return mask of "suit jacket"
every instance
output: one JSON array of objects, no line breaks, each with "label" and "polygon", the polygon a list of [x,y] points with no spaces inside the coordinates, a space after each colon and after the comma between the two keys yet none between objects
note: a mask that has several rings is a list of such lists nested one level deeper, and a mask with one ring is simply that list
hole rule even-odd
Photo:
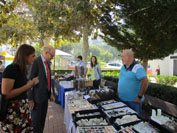
[{"label": "suit jacket", "polygon": [[[50,98],[51,92],[51,88],[49,93],[48,91],[48,82],[47,77],[46,75],[44,66],[42,61],[41,56],[40,56],[36,58],[32,66],[30,77],[30,79],[34,79],[32,78],[39,76],[39,83],[34,86],[28,91],[28,96],[29,100],[34,100],[35,103],[43,103],[41,102],[46,101]],[[50,71],[50,75],[51,73],[51,71],[49,63],[48,62],[49,69]],[[49,76],[51,77],[51,75]]]}]

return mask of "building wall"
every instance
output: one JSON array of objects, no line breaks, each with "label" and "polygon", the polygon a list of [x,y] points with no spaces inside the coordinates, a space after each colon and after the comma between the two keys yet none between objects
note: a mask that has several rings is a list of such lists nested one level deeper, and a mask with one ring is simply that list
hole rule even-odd
[{"label": "building wall", "polygon": [[177,53],[176,53],[172,55],[168,55],[170,56],[163,58],[165,59],[159,60],[161,59],[155,60],[153,60],[149,61],[150,67],[152,70],[152,76],[156,76],[156,72],[155,71],[158,65],[160,66],[160,75],[174,76],[172,75],[174,75],[174,68],[175,70],[176,68],[177,70],[177,65],[175,65],[175,68],[174,67],[174,61],[176,61],[177,59],[172,59],[169,57],[173,56],[177,56]]}]

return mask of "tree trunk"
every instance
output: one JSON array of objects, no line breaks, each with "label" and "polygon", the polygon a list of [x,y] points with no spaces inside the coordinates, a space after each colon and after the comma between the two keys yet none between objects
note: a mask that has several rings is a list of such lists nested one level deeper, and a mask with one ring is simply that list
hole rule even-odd
[{"label": "tree trunk", "polygon": [[143,66],[145,70],[146,71],[147,71],[148,59],[144,58],[143,61]]},{"label": "tree trunk", "polygon": [[43,40],[43,42],[44,46],[48,45],[52,37],[53,36],[47,36],[49,37],[45,37]]},{"label": "tree trunk", "polygon": [[87,63],[87,59],[89,46],[88,41],[89,32],[87,20],[86,21],[85,26],[83,28],[83,43],[82,50],[83,54],[82,52],[84,62],[85,62],[86,65]]},{"label": "tree trunk", "polygon": [[23,44],[27,44],[27,39],[28,38],[24,37]]}]

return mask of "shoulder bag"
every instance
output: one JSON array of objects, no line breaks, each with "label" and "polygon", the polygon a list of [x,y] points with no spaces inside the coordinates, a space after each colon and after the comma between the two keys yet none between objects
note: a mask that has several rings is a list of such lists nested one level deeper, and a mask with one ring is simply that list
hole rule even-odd
[{"label": "shoulder bag", "polygon": [[5,95],[1,94],[0,95],[0,121],[4,120],[5,119],[8,112],[8,108],[9,100],[7,100],[5,99]]}]

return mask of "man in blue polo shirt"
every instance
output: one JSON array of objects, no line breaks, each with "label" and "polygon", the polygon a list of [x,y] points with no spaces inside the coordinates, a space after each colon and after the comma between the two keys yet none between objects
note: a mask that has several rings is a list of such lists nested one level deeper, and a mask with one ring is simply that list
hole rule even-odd
[{"label": "man in blue polo shirt", "polygon": [[134,54],[132,50],[131,49],[127,49],[123,51],[121,56],[122,58],[123,65],[120,71],[118,86],[118,93],[119,99],[126,103],[127,105],[128,106],[137,112],[141,115],[142,113],[142,103],[144,100],[144,96],[143,96],[147,89],[148,85],[148,81],[146,73],[142,65],[138,64],[134,59]]}]

